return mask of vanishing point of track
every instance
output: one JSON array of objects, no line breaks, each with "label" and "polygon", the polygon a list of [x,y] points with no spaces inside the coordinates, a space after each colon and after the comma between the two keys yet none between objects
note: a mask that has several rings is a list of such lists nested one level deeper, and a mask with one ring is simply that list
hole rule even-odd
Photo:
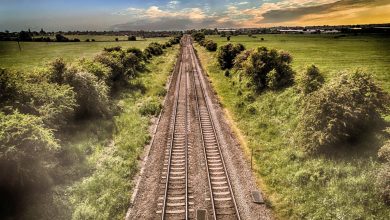
[{"label": "vanishing point of track", "polygon": [[[188,138],[190,132],[189,123],[191,115],[189,109],[191,105],[189,93],[191,88],[194,88],[195,100],[195,113],[199,127],[206,168],[210,201],[210,207],[203,207],[209,211],[213,219],[241,219],[223,156],[220,141],[214,123],[212,114],[210,108],[209,100],[199,62],[195,54],[190,37],[184,36],[181,42],[182,47],[181,60],[175,91],[175,97],[169,132],[167,148],[165,152],[164,167],[162,178],[163,191],[158,201],[158,209],[157,213],[161,213],[161,219],[186,219],[195,218],[195,215],[189,215],[195,210],[190,208],[194,203],[190,201],[193,197],[191,195],[191,186],[196,185],[195,181],[189,182],[189,152],[190,144]],[[192,86],[188,85],[192,82]]]}]

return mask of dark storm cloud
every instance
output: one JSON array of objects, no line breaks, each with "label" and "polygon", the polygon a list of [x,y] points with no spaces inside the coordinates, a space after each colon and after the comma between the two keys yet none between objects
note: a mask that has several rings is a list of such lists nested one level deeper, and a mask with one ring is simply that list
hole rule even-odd
[{"label": "dark storm cloud", "polygon": [[382,5],[389,4],[389,0],[371,0],[373,1],[367,0],[342,0],[332,3],[314,6],[294,8],[271,10],[262,14],[263,18],[260,23],[272,23],[292,21],[300,18],[306,15],[315,14],[322,14],[354,8],[361,7],[367,7],[378,6]]}]

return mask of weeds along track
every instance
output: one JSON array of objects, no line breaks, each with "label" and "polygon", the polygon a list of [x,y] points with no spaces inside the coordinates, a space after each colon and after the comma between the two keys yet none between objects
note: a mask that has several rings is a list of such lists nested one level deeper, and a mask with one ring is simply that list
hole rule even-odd
[{"label": "weeds along track", "polygon": [[[201,69],[193,48],[190,36],[184,36],[181,42],[182,48],[181,60],[178,73],[174,95],[173,108],[170,121],[166,147],[164,152],[163,167],[161,175],[160,190],[157,205],[157,219],[197,219],[195,208],[207,209],[209,219],[241,219],[240,216],[227,170],[225,164],[217,132],[213,120],[205,87],[201,79],[202,75]],[[192,131],[190,124],[192,118],[199,129],[196,136],[198,137],[197,144],[193,144],[189,138],[190,134],[194,135],[195,131]],[[207,174],[207,177],[198,178],[194,177],[196,171],[199,167],[199,163],[204,164],[203,168]],[[194,153],[203,154],[201,157],[204,161],[199,161],[198,164],[192,162],[197,155],[190,155]],[[200,186],[203,190],[203,196],[196,192]],[[192,151],[193,146],[200,147],[197,151]]]}]

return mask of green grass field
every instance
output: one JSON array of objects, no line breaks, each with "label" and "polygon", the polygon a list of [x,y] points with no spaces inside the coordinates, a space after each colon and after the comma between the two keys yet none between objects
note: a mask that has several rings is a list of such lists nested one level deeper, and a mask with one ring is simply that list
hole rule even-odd
[{"label": "green grass field", "polygon": [[[299,115],[304,99],[298,94],[295,86],[277,92],[269,91],[256,95],[254,101],[248,101],[245,97],[254,93],[246,87],[245,82],[240,82],[239,76],[232,71],[230,77],[226,77],[216,62],[216,53],[207,51],[198,45],[196,49],[203,65],[207,72],[214,88],[228,117],[231,121],[246,153],[249,158],[251,149],[254,149],[254,171],[258,178],[259,184],[265,194],[266,202],[274,211],[277,218],[282,219],[387,219],[390,214],[390,208],[382,202],[378,195],[375,184],[376,175],[380,164],[377,158],[378,149],[386,139],[380,132],[368,132],[363,135],[345,151],[341,150],[331,155],[308,156],[297,144],[295,136],[296,128],[299,121]],[[263,46],[285,50],[290,52],[294,58],[293,67],[298,73],[307,65],[315,64],[324,71],[328,80],[341,71],[359,68],[365,69],[373,74],[381,85],[390,92],[390,80],[389,39],[371,36],[366,37],[358,36],[335,39],[330,36],[282,35],[265,35],[254,38],[243,36],[232,37],[231,42],[243,43],[248,49]],[[211,36],[220,45],[226,43],[225,39],[218,36]],[[261,37],[265,37],[265,41],[260,41]],[[244,106],[236,104],[244,102]]]},{"label": "green grass field", "polygon": [[[154,42],[166,42],[168,38],[146,38],[148,39],[138,41],[100,42],[24,42],[20,42],[22,51],[19,50],[17,42],[11,41],[0,41],[0,68],[29,71],[33,68],[44,66],[46,63],[51,61],[56,58],[61,57],[66,61],[70,62],[83,57],[89,58],[101,52],[105,47],[120,46],[124,48],[135,47],[142,49],[148,46],[149,43]],[[77,35],[78,38],[83,39],[89,38],[90,39],[94,38],[97,40],[102,40],[110,38],[115,39],[115,36],[87,36]]]},{"label": "green grass field", "polygon": [[[334,75],[342,71],[360,68],[374,74],[384,88],[390,92],[390,37],[374,35],[368,36],[349,36],[335,39],[333,35],[285,35],[256,35],[256,38],[245,36],[232,36],[230,42],[235,43],[242,43],[247,49],[252,48],[256,48],[260,46],[264,46],[290,52],[293,57],[293,66],[296,71],[302,71],[307,66],[313,64],[317,65],[326,75]],[[211,39],[218,43],[218,46],[228,43],[226,37],[214,36],[207,36],[208,39]],[[264,37],[264,41],[260,40]]]}]

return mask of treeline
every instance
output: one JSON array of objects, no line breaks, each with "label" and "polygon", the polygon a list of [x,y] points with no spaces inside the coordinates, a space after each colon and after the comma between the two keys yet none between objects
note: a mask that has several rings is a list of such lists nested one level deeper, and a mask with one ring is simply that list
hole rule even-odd
[{"label": "treeline", "polygon": [[194,32],[196,33],[192,33],[192,36],[195,41],[199,43],[199,45],[203,46],[204,47],[209,51],[216,51],[217,49],[217,43],[209,39],[205,39],[205,33],[201,32]]},{"label": "treeline", "polygon": [[118,110],[112,102],[116,94],[129,86],[129,82],[145,70],[145,64],[154,56],[163,54],[163,49],[179,43],[180,35],[163,44],[152,43],[143,51],[137,48],[122,49],[121,47],[115,47],[105,48],[104,51],[91,60],[83,59],[75,63],[70,64],[59,58],[47,65],[44,69],[37,72],[26,72],[22,73],[0,70],[0,195],[0,203],[2,207],[2,217],[6,217],[16,213],[25,200],[33,192],[46,191],[56,181],[61,181],[63,171],[58,170],[58,166],[71,160],[76,160],[73,150],[61,147],[63,132],[75,126],[75,122],[101,118],[110,119]]},{"label": "treeline", "polygon": [[[143,38],[167,37],[183,35],[183,33],[179,31],[71,31],[65,32],[61,31],[57,32],[47,32],[42,29],[38,32],[39,31],[31,31],[29,28],[27,31],[13,32],[6,31],[4,32],[0,32],[0,41],[18,41],[16,40],[25,41],[52,41],[58,35],[64,36],[65,35],[88,35],[105,36],[103,35],[110,36],[128,36],[128,40],[135,40],[136,37]],[[72,41],[72,39],[68,39],[68,41]]]}]

